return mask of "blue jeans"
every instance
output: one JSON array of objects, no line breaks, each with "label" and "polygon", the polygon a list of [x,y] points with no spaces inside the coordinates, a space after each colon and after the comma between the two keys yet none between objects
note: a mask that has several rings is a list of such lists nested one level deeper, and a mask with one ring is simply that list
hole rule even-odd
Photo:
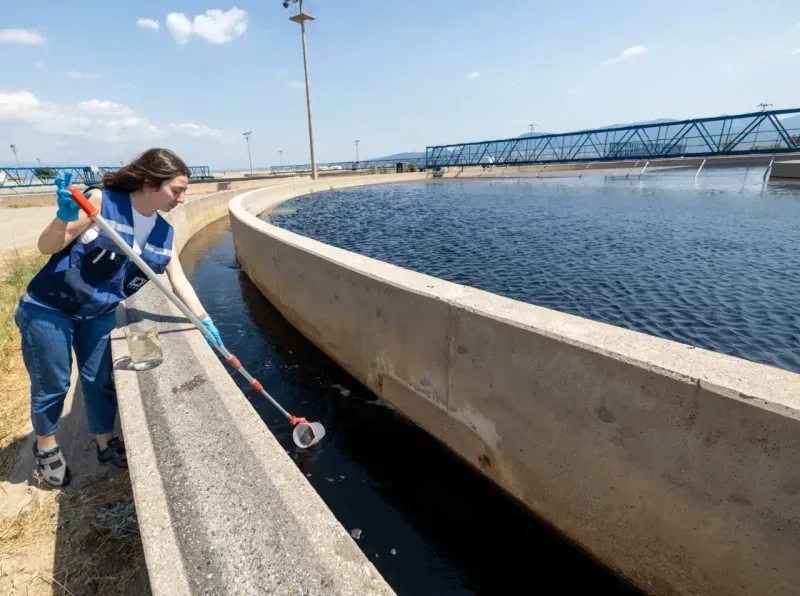
[{"label": "blue jeans", "polygon": [[77,319],[59,311],[21,301],[16,312],[15,321],[20,330],[23,359],[31,381],[31,419],[36,436],[54,436],[61,418],[64,401],[69,390],[73,347],[76,354],[90,433],[97,435],[113,432],[117,409],[117,401],[113,383],[110,335],[116,324],[116,311],[91,319]]}]

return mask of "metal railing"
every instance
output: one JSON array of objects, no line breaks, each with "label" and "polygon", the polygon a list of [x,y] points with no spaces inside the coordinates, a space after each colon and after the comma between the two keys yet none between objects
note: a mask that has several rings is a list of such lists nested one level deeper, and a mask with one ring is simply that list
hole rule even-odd
[{"label": "metal railing", "polygon": [[[0,188],[21,188],[53,185],[55,178],[62,177],[68,172],[72,172],[72,178],[73,184],[82,185],[95,185],[99,183],[106,172],[111,172],[122,169],[118,166],[114,167],[102,166],[51,166],[41,165],[36,167],[0,167]],[[212,179],[213,177],[208,166],[190,166],[190,181]]]},{"label": "metal railing", "polygon": [[[395,169],[397,163],[410,164],[422,169],[425,167],[426,158],[411,158],[407,159],[389,159],[354,161],[336,162],[317,164],[317,168],[319,172],[332,171],[341,171],[348,170],[352,171],[367,170],[374,168],[383,169]],[[290,172],[300,172],[311,171],[311,164],[303,164],[299,165],[292,165],[274,166],[269,169],[272,173]]]},{"label": "metal railing", "polygon": [[518,165],[690,157],[702,157],[800,152],[800,118],[788,128],[781,122],[791,115],[800,115],[800,108],[759,112],[719,117],[617,127],[565,133],[426,147],[426,169],[446,167],[471,166]]}]

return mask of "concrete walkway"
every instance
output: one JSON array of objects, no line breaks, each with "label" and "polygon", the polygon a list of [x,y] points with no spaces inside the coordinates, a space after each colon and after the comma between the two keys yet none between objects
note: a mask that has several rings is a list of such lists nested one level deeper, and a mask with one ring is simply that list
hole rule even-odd
[{"label": "concrete walkway", "polygon": [[15,249],[35,247],[42,231],[55,216],[57,210],[52,206],[45,207],[15,208],[0,208],[0,253]]},{"label": "concrete walkway", "polygon": [[[131,479],[136,499],[136,508],[153,594],[159,596],[282,594],[322,594],[390,596],[394,593],[318,495],[236,385],[229,367],[224,367],[198,331],[180,313],[152,284],[128,300],[124,309],[119,309],[118,328],[112,335],[115,381],[127,442]],[[153,370],[137,372],[129,368],[130,357],[121,327],[143,319],[157,322],[164,362]]]}]

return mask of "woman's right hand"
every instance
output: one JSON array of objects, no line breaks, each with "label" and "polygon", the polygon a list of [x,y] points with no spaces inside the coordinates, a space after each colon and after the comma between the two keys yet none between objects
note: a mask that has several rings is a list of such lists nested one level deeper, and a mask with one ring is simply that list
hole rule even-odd
[{"label": "woman's right hand", "polygon": [[[72,172],[68,170],[63,178],[58,176],[54,181],[57,188],[57,198],[58,210],[56,215],[58,219],[67,223],[77,221],[79,217],[80,208],[72,197],[71,192],[67,189],[71,183]],[[91,191],[85,194],[87,198],[91,196]]]},{"label": "woman's right hand", "polygon": [[[73,199],[68,188],[71,181],[71,172],[62,177],[57,178],[54,182],[58,188],[57,193],[58,210],[56,216],[43,231],[40,236],[37,245],[41,253],[46,255],[55,254],[67,246],[93,222],[85,213],[83,213]],[[98,192],[91,202],[100,212],[102,199],[102,192]],[[91,193],[86,191],[85,196],[89,197]]]}]

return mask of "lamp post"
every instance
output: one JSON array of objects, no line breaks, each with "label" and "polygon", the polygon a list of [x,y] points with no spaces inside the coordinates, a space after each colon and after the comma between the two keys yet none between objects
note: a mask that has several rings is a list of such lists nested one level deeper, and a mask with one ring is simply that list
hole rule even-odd
[{"label": "lamp post", "polygon": [[[754,139],[753,144],[751,148],[753,150],[757,149],[757,139],[760,132],[760,128],[763,118],[758,124],[756,130]],[[770,107],[774,104],[763,102],[756,107],[760,107],[762,112],[764,112]]]},{"label": "lamp post", "polygon": [[16,145],[12,143],[10,146],[11,149],[14,154],[17,168],[19,168],[19,162]]},{"label": "lamp post", "polygon": [[356,140],[354,141],[356,153],[356,168],[358,168],[359,160],[359,148],[360,140]]},{"label": "lamp post", "polygon": [[283,164],[282,159],[283,150],[279,150],[278,152],[279,154],[279,164],[282,168]]},{"label": "lamp post", "polygon": [[[533,136],[533,134],[537,126],[537,124],[531,123],[528,126],[530,130],[530,136]],[[527,155],[527,150],[526,153],[526,160],[529,159],[530,159],[530,155]]]},{"label": "lamp post", "polygon": [[313,21],[314,17],[303,12],[303,0],[284,0],[283,3],[284,8],[289,8],[290,4],[299,3],[299,13],[289,19],[301,25],[301,33],[304,67],[306,96],[310,149],[311,164],[312,170],[312,179],[317,179],[317,171],[314,140],[313,125],[311,102],[309,78],[306,41],[305,32],[305,23],[308,21]]},{"label": "lamp post", "polygon": [[246,140],[248,152],[248,156],[250,169],[250,174],[252,177],[253,173],[252,164],[250,149],[249,141],[250,139],[251,131],[246,132],[242,134]]}]

